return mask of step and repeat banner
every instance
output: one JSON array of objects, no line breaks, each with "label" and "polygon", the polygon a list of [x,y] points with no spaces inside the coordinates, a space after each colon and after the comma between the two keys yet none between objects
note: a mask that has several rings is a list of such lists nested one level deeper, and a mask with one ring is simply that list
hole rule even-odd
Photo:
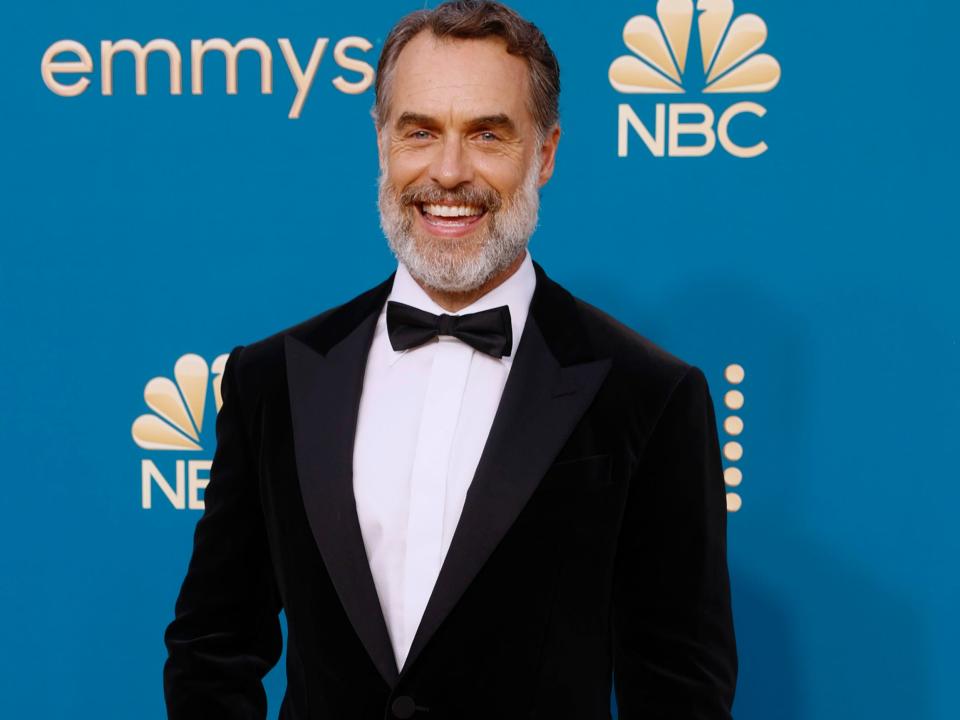
[{"label": "step and repeat banner", "polygon": [[[520,0],[514,6],[544,30],[562,64],[562,133],[556,175],[545,188],[532,254],[555,280],[705,372],[716,407],[728,488],[729,556],[741,671],[734,713],[741,720],[947,719],[959,717],[960,587],[960,289],[956,215],[957,109],[951,78],[957,9],[941,2],[791,3],[768,0],[623,0],[579,5]],[[375,135],[370,117],[376,61],[392,22],[421,3],[386,2],[100,2],[5,6],[0,159],[0,277],[3,500],[0,717],[162,719],[163,635],[186,567],[210,469],[225,353],[343,302],[385,278],[396,265],[377,224]],[[282,664],[266,679],[274,718],[284,685]]]}]

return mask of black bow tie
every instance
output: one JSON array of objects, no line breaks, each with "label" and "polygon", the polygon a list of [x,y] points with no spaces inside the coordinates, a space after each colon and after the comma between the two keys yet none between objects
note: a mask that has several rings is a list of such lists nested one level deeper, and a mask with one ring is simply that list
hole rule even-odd
[{"label": "black bow tie", "polygon": [[457,338],[478,350],[497,358],[510,354],[512,347],[512,328],[509,307],[505,305],[488,310],[460,315],[434,314],[409,305],[393,301],[387,301],[387,323],[389,339],[394,350],[399,351],[418,346],[439,335],[449,335]]}]

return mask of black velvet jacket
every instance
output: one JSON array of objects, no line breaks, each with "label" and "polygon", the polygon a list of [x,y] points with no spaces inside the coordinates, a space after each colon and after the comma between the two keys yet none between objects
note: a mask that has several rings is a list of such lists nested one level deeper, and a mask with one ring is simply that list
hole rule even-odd
[{"label": "black velvet jacket", "polygon": [[704,375],[592,306],[573,297],[534,263],[537,281],[528,321],[454,536],[404,667],[398,670],[365,553],[352,490],[352,449],[365,361],[378,314],[392,286],[392,276],[366,293],[282,333],[231,352],[222,380],[223,405],[216,422],[217,446],[190,562],[165,639],[169,654],[163,673],[169,718],[202,720],[263,718],[266,704],[261,678],[279,660],[282,642],[278,614],[282,607],[288,620],[287,689],[279,717],[291,720],[521,720],[598,720],[610,718],[611,686],[623,720],[728,720],[738,671],[727,568],[725,491],[713,404]]}]

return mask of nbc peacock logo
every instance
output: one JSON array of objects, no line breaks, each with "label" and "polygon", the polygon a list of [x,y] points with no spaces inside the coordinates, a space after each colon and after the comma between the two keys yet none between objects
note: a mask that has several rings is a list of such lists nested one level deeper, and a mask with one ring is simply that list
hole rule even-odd
[{"label": "nbc peacock logo", "polygon": [[[151,451],[165,451],[163,457],[141,459],[141,504],[144,509],[152,509],[154,485],[159,489],[175,509],[204,509],[202,494],[209,480],[208,473],[212,464],[210,459],[180,458],[166,454],[171,452],[188,453],[202,451],[202,437],[209,394],[212,389],[215,408],[218,413],[222,405],[221,384],[227,354],[218,355],[209,366],[203,357],[190,353],[180,357],[174,364],[173,379],[166,377],[155,377],[148,381],[144,390],[144,400],[150,412],[141,415],[134,420],[131,431],[134,442],[141,448]],[[157,462],[165,467],[162,471]]]},{"label": "nbc peacock logo", "polygon": [[[620,93],[638,95],[679,95],[697,91],[707,95],[753,94],[770,92],[780,82],[781,66],[772,55],[758,52],[767,41],[768,31],[765,21],[753,13],[735,17],[734,0],[658,0],[655,17],[640,15],[630,18],[623,29],[623,41],[632,54],[619,55],[609,66],[608,77],[611,86]],[[767,109],[756,102],[740,101],[723,110],[719,117],[711,105],[703,103],[656,103],[653,109],[653,131],[644,123],[637,111],[649,113],[650,109],[623,102],[618,107],[618,156],[629,156],[630,129],[640,138],[655,157],[702,157],[711,154],[718,144],[731,155],[741,158],[758,157],[769,149],[763,140],[751,146],[740,145],[731,138],[730,126],[739,115],[750,114],[763,118]],[[699,39],[700,64],[691,57],[696,35]]]}]

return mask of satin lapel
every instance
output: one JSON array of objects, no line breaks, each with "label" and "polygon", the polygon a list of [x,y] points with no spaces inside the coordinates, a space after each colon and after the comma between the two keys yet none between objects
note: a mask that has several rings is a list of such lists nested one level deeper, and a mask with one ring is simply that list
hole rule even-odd
[{"label": "satin lapel", "polygon": [[535,263],[538,274],[537,287],[529,316],[493,423],[447,554],[401,673],[400,679],[432,637],[508,530],[593,399],[610,367],[610,359],[595,359],[561,366],[540,326],[550,327],[551,337],[557,347],[571,350],[564,357],[575,357],[585,352],[585,341],[575,332],[579,325],[574,313],[572,297],[544,275],[542,269]]},{"label": "satin lapel", "polygon": [[[352,474],[354,438],[366,360],[382,301],[389,289],[389,284],[379,286],[380,293],[347,310],[321,327],[328,332],[320,339],[298,339],[290,335],[284,338],[297,469],[302,497],[312,532],[338,596],[359,638],[384,680],[392,687],[399,673],[363,543],[353,491]],[[322,347],[336,327],[348,333],[323,354],[314,348]],[[350,329],[362,313],[362,319]]]}]

